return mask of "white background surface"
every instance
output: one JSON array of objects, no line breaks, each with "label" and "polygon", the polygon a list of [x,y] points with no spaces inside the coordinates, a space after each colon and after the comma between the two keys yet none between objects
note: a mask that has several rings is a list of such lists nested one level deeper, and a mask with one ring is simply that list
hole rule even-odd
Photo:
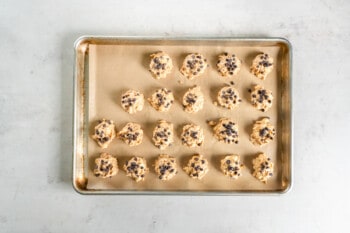
[{"label": "white background surface", "polygon": [[[91,1],[25,1],[1,0],[0,5],[0,165],[0,232],[190,232],[348,232],[350,212],[348,170],[350,163],[349,146],[350,116],[350,39],[350,1],[345,0],[244,1],[168,1]],[[294,187],[291,192],[282,196],[229,196],[225,197],[173,196],[83,196],[76,193],[71,187],[72,127],[72,100],[73,44],[76,38],[84,34],[111,35],[145,35],[178,36],[184,35],[235,36],[279,36],[288,38],[294,46],[294,67],[293,71],[295,131]]]}]

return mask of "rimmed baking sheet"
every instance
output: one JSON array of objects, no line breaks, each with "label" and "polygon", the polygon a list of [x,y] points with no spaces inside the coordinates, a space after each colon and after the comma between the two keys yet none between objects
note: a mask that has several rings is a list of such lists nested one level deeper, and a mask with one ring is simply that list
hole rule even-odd
[{"label": "rimmed baking sheet", "polygon": [[[207,194],[283,193],[291,187],[292,144],[291,111],[291,47],[285,39],[234,39],[228,38],[190,39],[125,38],[111,37],[83,37],[76,42],[74,142],[74,155],[73,182],[75,189],[81,193],[92,194],[123,194],[194,194],[198,193]],[[91,137],[96,121],[102,118],[112,119],[119,131],[128,121],[140,123],[145,133],[142,145],[130,147],[120,140],[115,138],[107,149],[101,149]],[[122,110],[120,103],[120,94],[129,89],[140,90],[147,99],[156,88],[165,87],[174,92],[175,101],[169,113],[158,113],[147,102],[142,112],[131,115]],[[219,142],[213,137],[212,128],[207,124],[207,120],[216,120],[222,117],[232,117],[239,126],[239,144],[229,145]],[[269,117],[272,124],[276,126],[277,134],[273,142],[261,147],[253,145],[249,140],[253,122],[262,117]],[[165,80],[154,80],[148,70],[149,55],[156,51],[164,51],[172,57],[174,65],[172,73]],[[210,66],[202,76],[191,81],[186,79],[179,71],[185,56],[198,51],[207,58]],[[152,131],[157,121],[162,119],[173,122],[175,131],[175,141],[172,147],[161,151],[153,145],[151,139]],[[116,176],[109,179],[96,178],[93,174],[94,160],[102,152],[108,152],[118,158],[120,171]],[[154,161],[161,152],[176,157],[179,165],[179,172],[172,180],[164,182],[158,179],[153,167]],[[222,78],[216,70],[217,56],[223,52],[234,52],[243,62],[241,70],[235,78]],[[252,160],[261,151],[270,156],[275,164],[275,174],[265,185],[252,176]],[[137,183],[125,175],[121,165],[133,155],[146,157],[150,170],[145,181]],[[254,84],[259,84],[271,90],[274,96],[273,108],[264,113],[257,110],[250,104],[248,90]],[[216,93],[222,86],[229,85],[232,80],[243,101],[235,110],[228,110],[214,105]],[[190,157],[197,153],[203,154],[210,161],[210,172],[201,180],[193,180],[181,169]],[[191,122],[204,127],[205,141],[201,148],[187,148],[181,144],[180,135],[183,125]],[[205,96],[204,109],[196,114],[189,114],[182,110],[182,95],[193,85],[200,86]],[[264,81],[258,79],[249,72],[249,67],[254,57],[261,52],[267,53],[275,59],[274,69]],[[241,178],[234,180],[224,176],[220,170],[220,161],[226,154],[238,154],[246,167]]]}]

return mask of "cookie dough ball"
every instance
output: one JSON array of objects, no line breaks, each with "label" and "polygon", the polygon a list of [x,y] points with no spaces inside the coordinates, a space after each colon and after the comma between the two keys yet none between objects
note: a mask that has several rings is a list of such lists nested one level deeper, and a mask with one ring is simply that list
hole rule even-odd
[{"label": "cookie dough ball", "polygon": [[164,120],[160,120],[157,125],[153,131],[153,135],[152,139],[154,143],[155,146],[162,150],[165,149],[171,145],[174,141],[173,124],[165,121]]},{"label": "cookie dough ball", "polygon": [[204,96],[199,86],[194,86],[196,87],[191,88],[184,94],[183,99],[183,106],[185,111],[191,113],[195,113],[202,109],[204,104]]},{"label": "cookie dough ball", "polygon": [[200,126],[193,124],[188,124],[184,126],[183,129],[181,136],[181,140],[183,145],[185,145],[189,147],[195,147],[200,146],[203,144],[204,140],[204,134],[203,130]]},{"label": "cookie dough ball", "polygon": [[219,105],[225,108],[229,109],[233,109],[237,107],[242,100],[240,99],[238,91],[232,86],[226,86],[222,88],[221,88],[217,95],[217,100]]},{"label": "cookie dough ball", "polygon": [[98,121],[98,125],[95,128],[94,133],[92,137],[97,142],[99,146],[103,148],[107,148],[108,146],[115,137],[116,135],[115,126],[113,121],[111,120],[101,119],[103,120]]},{"label": "cookie dough ball", "polygon": [[251,142],[255,145],[259,145],[261,146],[266,144],[273,140],[275,136],[276,132],[274,126],[271,124],[270,123],[269,118],[264,118],[261,120],[257,120],[253,126],[252,133],[250,136],[250,138]]},{"label": "cookie dough ball", "polygon": [[241,60],[236,57],[235,54],[224,53],[218,56],[217,66],[218,70],[223,77],[231,77],[235,75],[237,75],[241,68]]},{"label": "cookie dough ball", "polygon": [[153,77],[156,79],[166,78],[167,74],[171,73],[171,71],[173,67],[172,60],[169,55],[163,52],[158,52],[150,55],[151,59],[151,61],[149,67],[151,69],[149,69]]},{"label": "cookie dough ball", "polygon": [[254,172],[253,171],[253,176],[257,178],[259,180],[264,183],[267,183],[267,180],[271,177],[273,176],[274,165],[271,161],[271,158],[267,157],[264,153],[260,153],[256,158],[252,160]]},{"label": "cookie dough ball", "polygon": [[183,62],[183,64],[180,70],[181,73],[190,80],[191,80],[199,76],[204,73],[204,72],[209,65],[208,66],[207,60],[204,56],[198,53],[195,53],[187,55]]},{"label": "cookie dough ball", "polygon": [[123,167],[128,177],[130,177],[136,181],[137,182],[142,181],[146,178],[145,177],[149,171],[146,160],[142,157],[132,157],[130,160],[126,161],[126,162]]},{"label": "cookie dough ball", "polygon": [[119,170],[118,167],[117,159],[111,155],[107,153],[101,153],[99,158],[96,158],[95,161],[94,175],[97,177],[106,178],[114,176],[118,173]]},{"label": "cookie dough ball", "polygon": [[130,146],[134,146],[138,145],[142,143],[143,135],[143,131],[140,125],[136,123],[127,123],[121,130],[118,134],[118,137]]},{"label": "cookie dough ball", "polygon": [[155,162],[155,171],[157,174],[159,179],[162,180],[166,181],[171,179],[178,173],[177,168],[177,166],[175,158],[171,156],[165,154],[161,154],[157,159]]},{"label": "cookie dough ball", "polygon": [[134,90],[129,90],[123,94],[121,98],[121,104],[123,109],[127,112],[131,114],[133,114],[139,111],[142,111],[144,104],[144,95],[138,91]]},{"label": "cookie dough ball", "polygon": [[148,100],[152,107],[158,111],[161,112],[165,112],[169,111],[174,101],[174,97],[172,91],[165,88],[161,88],[161,89],[156,90]]},{"label": "cookie dough ball", "polygon": [[270,72],[272,71],[273,67],[273,58],[268,55],[269,54],[264,53],[256,56],[252,63],[251,67],[250,68],[251,73],[255,75],[257,77],[262,80],[266,80],[265,79]]},{"label": "cookie dough ball", "polygon": [[257,85],[256,85],[252,88],[251,93],[251,104],[257,109],[263,112],[266,112],[272,105],[273,96],[271,91],[266,89],[261,86]]},{"label": "cookie dough ball", "polygon": [[244,165],[240,163],[240,157],[237,155],[228,155],[223,159],[221,161],[221,169],[224,174],[229,177],[234,179],[238,179],[242,174],[242,171],[241,171],[244,166]]},{"label": "cookie dough ball", "polygon": [[220,118],[218,122],[216,123],[212,122],[211,125],[215,125],[213,129],[214,133],[214,135],[218,140],[227,144],[234,144],[232,143],[238,144],[238,137],[239,135],[238,126],[232,119],[228,118]]},{"label": "cookie dough ball", "polygon": [[209,164],[207,160],[208,159],[203,158],[203,156],[199,154],[195,154],[197,155],[193,155],[191,159],[188,162],[187,166],[186,166],[183,168],[184,170],[191,178],[196,179],[201,179],[206,175],[209,170],[208,165]]}]

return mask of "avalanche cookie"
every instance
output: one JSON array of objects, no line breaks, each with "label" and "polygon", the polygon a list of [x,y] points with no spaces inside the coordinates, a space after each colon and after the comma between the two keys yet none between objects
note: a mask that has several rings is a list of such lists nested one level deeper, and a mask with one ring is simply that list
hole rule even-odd
[{"label": "avalanche cookie", "polygon": [[139,111],[142,111],[144,104],[144,95],[139,92],[140,91],[133,90],[129,90],[122,94],[121,101],[121,105],[123,109],[127,112],[131,114],[133,114]]},{"label": "avalanche cookie", "polygon": [[111,155],[107,153],[101,153],[99,158],[95,159],[95,164],[94,175],[97,177],[106,178],[114,176],[117,174],[119,170],[118,167],[117,159]]},{"label": "avalanche cookie", "polygon": [[240,157],[237,155],[228,155],[223,159],[221,161],[221,169],[224,174],[229,177],[235,179],[237,179],[242,175],[241,170],[244,166],[244,165],[240,163]]},{"label": "avalanche cookie", "polygon": [[108,146],[115,137],[116,135],[115,126],[112,120],[107,120],[103,119],[97,122],[99,123],[95,128],[94,133],[92,136],[93,139],[97,142],[99,146],[103,148],[107,148]]},{"label": "avalanche cookie", "polygon": [[208,66],[207,60],[204,56],[198,53],[194,53],[186,56],[183,62],[183,64],[180,70],[181,73],[190,80],[191,80],[199,76],[204,73],[204,72],[209,65]]},{"label": "avalanche cookie", "polygon": [[123,167],[125,171],[127,176],[132,178],[133,179],[137,182],[142,181],[144,180],[146,175],[149,171],[146,160],[142,157],[132,157],[130,160],[126,161],[126,162]]},{"label": "avalanche cookie", "polygon": [[193,124],[188,124],[184,126],[183,129],[181,136],[181,140],[183,145],[185,145],[189,147],[195,147],[200,146],[203,144],[204,140],[204,134],[203,130],[200,126]]},{"label": "avalanche cookie", "polygon": [[213,129],[214,133],[214,136],[220,141],[228,144],[232,144],[233,143],[238,144],[238,127],[236,123],[231,119],[227,118],[220,118],[218,122],[217,123],[211,122],[208,124],[215,125]]},{"label": "avalanche cookie", "polygon": [[237,75],[240,70],[241,66],[241,60],[236,57],[235,54],[232,54],[224,53],[218,56],[217,66],[219,73],[220,71],[221,76],[226,77],[231,77],[235,75]]},{"label": "avalanche cookie", "polygon": [[202,155],[196,154],[198,155],[193,155],[193,156],[188,162],[187,166],[186,166],[183,168],[186,173],[192,178],[195,179],[199,179],[199,180],[203,178],[209,170],[208,166],[208,162]]},{"label": "avalanche cookie", "polygon": [[173,124],[165,121],[164,120],[160,120],[153,131],[153,135],[152,139],[154,143],[155,146],[162,150],[166,148],[171,145],[174,141]]},{"label": "avalanche cookie", "polygon": [[167,74],[171,73],[171,71],[173,67],[172,60],[169,55],[163,52],[158,52],[150,55],[151,59],[150,66],[149,64],[149,69],[153,77],[156,79],[166,78]]},{"label": "avalanche cookie", "polygon": [[140,125],[136,123],[127,123],[121,130],[118,134],[118,137],[130,146],[134,146],[138,145],[142,143],[143,135],[143,130],[142,130]]},{"label": "avalanche cookie", "polygon": [[238,91],[232,86],[226,86],[222,88],[221,88],[217,95],[217,101],[219,105],[225,108],[229,109],[233,109],[237,107],[242,100],[240,99]]},{"label": "avalanche cookie", "polygon": [[202,109],[204,104],[204,96],[202,92],[201,91],[199,86],[194,86],[196,87],[191,88],[184,94],[183,99],[183,106],[185,111],[191,113],[195,113]]},{"label": "avalanche cookie", "polygon": [[165,88],[161,88],[161,89],[156,90],[148,100],[152,107],[158,111],[161,112],[168,112],[171,107],[174,101],[174,97],[172,91],[169,90]]},{"label": "avalanche cookie", "polygon": [[257,77],[262,80],[266,80],[265,79],[270,72],[272,71],[273,67],[273,58],[268,55],[269,54],[263,53],[265,54],[260,54],[255,57],[250,68],[251,73],[255,75]]},{"label": "avalanche cookie", "polygon": [[255,145],[259,145],[261,146],[266,144],[273,140],[273,139],[275,136],[276,132],[274,126],[271,124],[270,123],[269,118],[263,118],[262,120],[258,120],[254,123],[252,131],[252,134],[250,135],[250,139],[253,144]]},{"label": "avalanche cookie", "polygon": [[267,157],[264,153],[260,153],[256,158],[252,160],[254,172],[253,171],[253,176],[257,178],[259,180],[264,183],[267,183],[267,180],[271,177],[273,176],[273,170],[274,165],[271,161],[271,158]]},{"label": "avalanche cookie", "polygon": [[266,112],[272,105],[273,96],[271,91],[266,89],[261,86],[257,85],[255,85],[251,91],[250,89],[251,95],[251,104],[257,109],[263,112]]},{"label": "avalanche cookie", "polygon": [[177,170],[177,166],[175,158],[171,156],[163,154],[161,154],[157,159],[155,162],[155,171],[157,174],[159,179],[164,181],[172,179],[178,172]]}]

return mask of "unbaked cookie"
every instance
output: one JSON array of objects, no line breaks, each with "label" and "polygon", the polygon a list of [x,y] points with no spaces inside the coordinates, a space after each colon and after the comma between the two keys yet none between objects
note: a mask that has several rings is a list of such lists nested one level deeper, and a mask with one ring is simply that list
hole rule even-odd
[{"label": "unbaked cookie", "polygon": [[262,80],[266,80],[265,79],[270,72],[272,71],[273,67],[273,58],[268,55],[269,54],[264,53],[256,56],[252,63],[251,67],[250,68],[251,73],[255,75],[257,77]]},{"label": "unbaked cookie", "polygon": [[208,165],[209,164],[207,160],[202,155],[198,154],[194,155],[193,155],[191,159],[188,162],[187,166],[186,166],[183,168],[186,173],[192,178],[197,179],[201,179],[206,175],[209,170]]},{"label": "unbaked cookie", "polygon": [[255,85],[251,91],[250,89],[251,95],[251,104],[257,109],[263,112],[266,112],[272,106],[273,96],[271,91],[262,87],[263,86]]},{"label": "unbaked cookie", "polygon": [[261,146],[266,144],[273,140],[275,136],[276,132],[274,126],[271,124],[270,123],[269,118],[264,118],[260,120],[258,120],[256,121],[253,126],[252,133],[250,136],[250,138],[251,142],[255,145],[259,145]]},{"label": "unbaked cookie", "polygon": [[143,135],[143,131],[140,125],[136,123],[127,123],[121,130],[118,134],[118,137],[130,146],[134,146],[138,145],[142,143]]},{"label": "unbaked cookie", "polygon": [[157,125],[154,129],[153,131],[153,135],[152,139],[154,143],[155,146],[162,150],[166,148],[171,145],[174,141],[173,124],[165,121],[164,120],[160,120]]},{"label": "unbaked cookie", "polygon": [[174,101],[174,97],[172,91],[165,88],[161,88],[161,89],[156,90],[148,100],[152,107],[158,111],[161,112],[168,112],[171,107]]},{"label": "unbaked cookie", "polygon": [[214,136],[220,141],[228,144],[232,144],[233,143],[238,144],[238,137],[239,135],[238,126],[232,119],[228,118],[220,118],[218,122],[216,122],[210,121],[209,124],[213,126]]},{"label": "unbaked cookie", "polygon": [[229,109],[233,109],[237,107],[242,100],[240,99],[238,91],[232,86],[226,86],[222,88],[221,88],[217,95],[217,101],[219,105],[225,108]]},{"label": "unbaked cookie", "polygon": [[117,159],[111,155],[107,153],[101,153],[99,158],[96,158],[95,160],[95,164],[94,175],[97,177],[106,178],[114,176],[118,173],[119,170],[118,167]]},{"label": "unbaked cookie", "polygon": [[275,165],[271,162],[271,158],[270,158],[263,153],[260,153],[256,158],[252,160],[254,172],[253,171],[253,176],[257,178],[259,180],[264,183],[267,183],[267,180],[271,177],[273,176],[274,166]]},{"label": "unbaked cookie", "polygon": [[153,77],[156,79],[166,78],[167,74],[171,73],[171,71],[173,67],[172,60],[169,55],[161,51],[150,55],[151,59],[151,61],[149,67],[151,69],[149,69]]},{"label": "unbaked cookie", "polygon": [[202,109],[204,104],[204,96],[199,86],[194,86],[196,87],[191,88],[184,94],[183,99],[183,106],[185,111],[191,113],[195,113]]},{"label": "unbaked cookie", "polygon": [[238,179],[242,174],[242,173],[241,169],[245,166],[244,165],[240,163],[240,157],[237,155],[228,155],[223,159],[221,161],[221,169],[224,174],[229,177],[234,179]]},{"label": "unbaked cookie", "polygon": [[181,140],[183,145],[185,145],[189,147],[195,147],[200,146],[203,144],[204,140],[204,134],[203,130],[200,126],[193,124],[188,124],[184,126],[183,129],[181,136]]},{"label": "unbaked cookie", "polygon": [[97,142],[99,146],[103,148],[107,148],[108,146],[115,137],[116,135],[115,126],[113,121],[111,120],[110,120],[103,119],[98,121],[99,124],[95,127],[93,136],[91,137]]},{"label": "unbaked cookie", "polygon": [[134,90],[129,90],[122,94],[121,101],[121,105],[123,109],[127,112],[131,114],[133,114],[139,111],[142,111],[144,104],[144,95],[138,91]]},{"label": "unbaked cookie", "polygon": [[235,75],[237,75],[241,68],[241,60],[237,58],[235,54],[232,54],[224,53],[218,56],[217,66],[218,70],[223,77],[231,77]]},{"label": "unbaked cookie", "polygon": [[180,70],[181,73],[190,80],[191,80],[199,76],[204,73],[204,72],[209,65],[208,66],[207,60],[204,56],[198,53],[193,53],[195,54],[190,54],[186,56],[183,62],[183,64]]},{"label": "unbaked cookie", "polygon": [[177,169],[176,159],[173,157],[165,154],[161,154],[157,159],[155,162],[155,171],[157,174],[159,179],[164,181],[172,179],[178,172]]},{"label": "unbaked cookie", "polygon": [[146,175],[149,171],[146,160],[142,157],[132,157],[130,160],[126,161],[126,162],[123,167],[125,171],[127,176],[132,178],[133,179],[137,182],[142,181],[144,180]]}]

